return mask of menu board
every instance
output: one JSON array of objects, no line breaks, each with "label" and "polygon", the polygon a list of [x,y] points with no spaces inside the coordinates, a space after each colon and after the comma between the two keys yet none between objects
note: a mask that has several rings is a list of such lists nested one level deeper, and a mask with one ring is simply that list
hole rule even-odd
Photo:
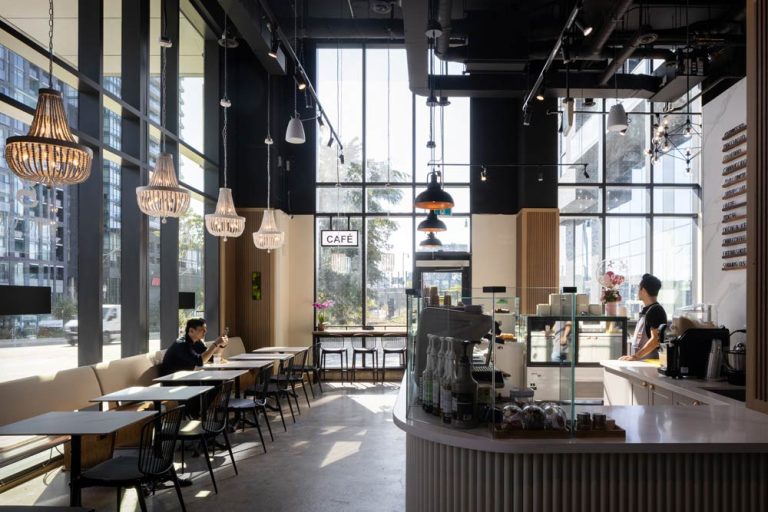
[{"label": "menu board", "polygon": [[747,239],[747,129],[746,123],[742,123],[725,132],[722,138],[723,165],[722,202],[722,269],[726,271],[746,269]]}]

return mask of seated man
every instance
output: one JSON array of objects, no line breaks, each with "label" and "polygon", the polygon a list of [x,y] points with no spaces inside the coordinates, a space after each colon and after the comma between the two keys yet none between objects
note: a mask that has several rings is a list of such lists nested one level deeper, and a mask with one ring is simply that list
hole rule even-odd
[{"label": "seated man", "polygon": [[205,320],[201,318],[194,318],[187,321],[185,329],[185,334],[167,349],[164,355],[160,370],[161,376],[184,370],[191,370],[204,364],[216,353],[228,345],[227,335],[221,336],[208,346],[203,340],[207,331]]}]

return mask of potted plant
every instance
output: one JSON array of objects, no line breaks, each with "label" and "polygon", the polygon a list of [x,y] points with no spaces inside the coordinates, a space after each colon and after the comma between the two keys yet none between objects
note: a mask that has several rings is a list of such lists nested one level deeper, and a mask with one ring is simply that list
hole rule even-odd
[{"label": "potted plant", "polygon": [[317,320],[317,331],[324,331],[325,329],[326,316],[325,315],[325,310],[334,305],[334,301],[330,299],[327,299],[313,303],[313,307],[317,312],[316,316]]},{"label": "potted plant", "polygon": [[619,286],[624,283],[625,279],[624,276],[609,270],[598,280],[602,286],[601,302],[605,305],[605,314],[608,316],[616,316],[617,312],[617,305],[622,299],[619,289]]}]

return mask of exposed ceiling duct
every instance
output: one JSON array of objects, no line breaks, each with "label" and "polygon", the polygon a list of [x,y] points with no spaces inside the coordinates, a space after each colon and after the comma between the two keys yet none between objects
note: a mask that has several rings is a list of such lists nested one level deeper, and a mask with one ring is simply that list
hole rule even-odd
[{"label": "exposed ceiling duct", "polygon": [[442,31],[442,35],[438,38],[435,50],[435,54],[439,56],[445,53],[448,49],[450,45],[450,40],[452,32],[452,0],[439,0],[437,16],[437,20],[441,27]]},{"label": "exposed ceiling duct", "polygon": [[649,27],[642,27],[633,38],[632,42],[624,48],[618,56],[612,60],[601,76],[599,81],[599,85],[606,85],[611,78],[637,50],[640,46],[653,43],[658,38],[657,34],[653,33]]},{"label": "exposed ceiling duct", "polygon": [[618,24],[622,19],[633,2],[630,0],[619,0],[614,6],[613,10],[611,12],[595,35],[591,49],[591,54],[600,54]]}]

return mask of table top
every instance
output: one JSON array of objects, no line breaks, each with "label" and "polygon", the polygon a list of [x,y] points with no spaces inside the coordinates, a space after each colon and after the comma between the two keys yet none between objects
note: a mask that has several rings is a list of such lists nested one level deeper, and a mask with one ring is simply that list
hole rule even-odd
[{"label": "table top", "polygon": [[325,330],[323,331],[313,331],[313,337],[361,337],[363,338],[368,337],[407,337],[407,330],[346,330]]},{"label": "table top", "polygon": [[0,435],[4,436],[11,435],[98,435],[109,434],[127,426],[151,417],[155,415],[156,411],[110,411],[106,412],[90,411],[69,411],[65,412],[50,412],[9,424],[0,427]]},{"label": "table top", "polygon": [[153,382],[199,382],[204,381],[217,382],[221,382],[235,379],[243,375],[248,373],[248,370],[218,370],[206,371],[202,370],[192,371],[179,371],[172,374],[153,379]]},{"label": "table top", "polygon": [[234,360],[230,360],[225,363],[211,364],[207,364],[197,369],[207,371],[220,370],[250,370],[263,368],[274,364],[274,358],[263,360]]},{"label": "table top", "polygon": [[134,386],[110,393],[90,400],[92,402],[123,401],[163,401],[167,400],[184,401],[197,397],[210,390],[214,389],[214,386],[170,386],[166,387],[158,386],[147,387],[139,386]]},{"label": "table top", "polygon": [[270,353],[262,352],[260,353],[245,353],[232,356],[227,359],[230,361],[276,361],[285,361],[295,357],[295,354],[279,353]]},{"label": "table top", "polygon": [[273,346],[269,347],[265,347],[254,350],[253,353],[297,353],[301,352],[310,348],[311,347],[300,347],[278,346]]}]

